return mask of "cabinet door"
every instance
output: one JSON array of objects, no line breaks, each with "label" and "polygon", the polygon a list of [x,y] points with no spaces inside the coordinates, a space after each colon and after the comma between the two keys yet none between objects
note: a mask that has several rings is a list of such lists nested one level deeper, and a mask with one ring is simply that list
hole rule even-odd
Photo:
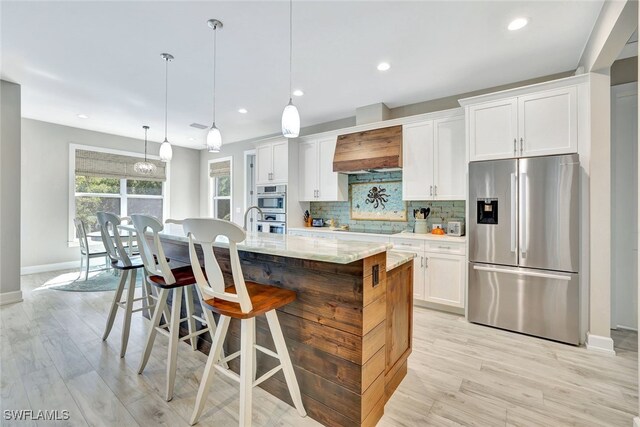
[{"label": "cabinet door", "polygon": [[470,161],[496,159],[517,157],[516,147],[518,114],[517,107],[517,97],[470,106],[468,108],[469,130]]},{"label": "cabinet door", "polygon": [[271,183],[271,172],[273,161],[273,152],[271,144],[265,144],[257,147],[256,152],[256,184],[267,184]]},{"label": "cabinet door", "polygon": [[414,258],[413,279],[413,287],[414,299],[421,300],[425,300],[425,284],[424,253],[418,253],[416,258]]},{"label": "cabinet door", "polygon": [[425,262],[425,300],[431,302],[456,307],[464,307],[465,279],[465,257],[461,256],[444,254],[426,253]]},{"label": "cabinet door", "polygon": [[300,201],[312,201],[316,200],[316,192],[318,188],[317,182],[318,178],[318,144],[314,141],[301,143],[299,145],[299,175],[299,195]]},{"label": "cabinet door", "polygon": [[434,171],[434,195],[437,200],[466,200],[466,191],[465,130],[464,116],[457,117],[435,120],[434,123],[434,134],[435,138],[434,149],[435,166]]},{"label": "cabinet door", "polygon": [[403,200],[427,200],[433,198],[433,188],[434,144],[433,125],[432,121],[406,125],[403,126]]},{"label": "cabinet door", "polygon": [[521,156],[533,156],[577,153],[577,96],[576,87],[569,87],[518,97],[519,121],[519,144],[521,144]]},{"label": "cabinet door", "polygon": [[285,141],[273,143],[272,148],[272,154],[273,158],[272,167],[272,182],[277,183],[286,183],[288,178],[288,143],[285,139]]},{"label": "cabinet door", "polygon": [[336,145],[336,137],[325,139],[317,141],[318,151],[318,200],[325,201],[344,201],[348,200],[348,176],[344,174],[340,174],[333,171],[333,164]]}]

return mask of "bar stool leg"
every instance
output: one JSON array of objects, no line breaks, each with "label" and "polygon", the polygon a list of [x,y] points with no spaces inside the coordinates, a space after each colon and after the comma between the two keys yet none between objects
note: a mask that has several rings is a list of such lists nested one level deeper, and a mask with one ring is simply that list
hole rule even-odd
[{"label": "bar stool leg", "polygon": [[[216,329],[212,344],[198,392],[196,399],[195,407],[190,420],[190,426],[197,423],[205,405],[215,370],[215,366],[220,358],[224,341],[227,333],[230,322],[230,318],[226,316],[220,316]],[[205,311],[209,313],[206,318],[213,318],[210,311],[205,309]]]},{"label": "bar stool leg", "polygon": [[[192,316],[195,314],[194,311],[193,294],[192,290],[194,285],[189,285],[184,288],[186,310],[187,316],[188,330],[190,335],[196,332],[196,327],[195,320]],[[191,337],[190,340],[192,350],[197,350],[197,337]]]},{"label": "bar stool leg", "polygon": [[125,355],[128,343],[130,328],[133,306],[133,301],[135,298],[135,292],[137,273],[137,269],[130,270],[130,277],[125,309],[125,311],[121,341],[121,347],[120,356],[122,359]]},{"label": "bar stool leg", "polygon": [[120,280],[113,299],[106,326],[103,335],[102,340],[105,341],[108,337],[112,328],[114,322],[118,307],[118,303],[120,302],[126,281],[127,277],[127,273],[121,275]]},{"label": "bar stool leg", "polygon": [[179,335],[181,311],[182,300],[183,292],[183,288],[174,288],[173,293],[171,316],[171,320],[169,330],[170,335],[169,342],[169,348],[167,366],[167,380],[165,397],[166,401],[170,401],[173,396],[173,392],[175,381],[177,354],[179,339]]},{"label": "bar stool leg", "polygon": [[276,310],[272,310],[265,313],[280,362],[282,365],[284,376],[294,404],[299,414],[303,417],[307,415],[304,406],[302,402],[301,395],[297,379],[295,374],[281,329],[277,315]]},{"label": "bar stool leg", "polygon": [[159,291],[158,299],[154,311],[145,347],[138,370],[138,374],[142,373],[147,363],[152,350],[156,335],[157,335],[157,328],[160,324],[161,319],[163,314],[169,292],[166,288]]},{"label": "bar stool leg", "polygon": [[248,427],[251,425],[252,417],[252,391],[253,387],[254,371],[253,367],[254,361],[255,318],[241,319],[241,334],[240,389],[239,401],[240,405],[239,422],[239,426]]},{"label": "bar stool leg", "polygon": [[144,272],[143,274],[143,279],[141,288],[142,304],[142,308],[143,308],[142,312],[144,317],[150,317],[150,311],[149,307],[154,303],[152,301],[150,287],[147,281]]},{"label": "bar stool leg", "polygon": [[[213,344],[215,341],[215,334],[217,333],[217,329],[221,326],[216,325],[214,317],[212,312],[204,307],[203,308],[201,303],[202,312],[203,310],[204,319],[206,320],[209,330],[209,334]],[[229,369],[227,361],[220,363],[223,368]],[[220,358],[224,358],[224,351],[221,346],[220,353]],[[199,294],[200,301],[202,301],[201,295]],[[199,292],[198,288],[195,289]],[[219,318],[222,319],[223,315]],[[225,336],[223,336],[223,342]]]},{"label": "bar stool leg", "polygon": [[89,253],[87,248],[87,252],[85,260],[86,264],[85,277],[85,281],[88,280],[88,277],[90,265],[90,258]]}]

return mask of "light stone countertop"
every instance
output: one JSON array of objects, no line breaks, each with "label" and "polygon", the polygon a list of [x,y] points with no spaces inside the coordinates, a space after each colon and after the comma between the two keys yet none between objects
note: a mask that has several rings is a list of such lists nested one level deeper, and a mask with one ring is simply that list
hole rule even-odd
[{"label": "light stone countertop", "polygon": [[434,241],[463,243],[467,240],[465,236],[457,237],[459,236],[437,235],[428,233],[426,234],[418,234],[411,232],[400,232],[391,234],[367,233],[355,231],[344,231],[328,227],[289,227],[288,231],[299,231],[311,233],[317,233],[315,232],[339,235],[343,235],[347,236],[352,235],[369,236],[373,236],[385,238],[397,238],[423,240],[432,240]]},{"label": "light stone countertop", "polygon": [[[392,244],[387,242],[361,242],[285,235],[264,233],[249,232],[246,239],[237,245],[239,251],[267,254],[271,255],[341,264],[347,264],[392,249]],[[188,239],[181,225],[175,224],[166,224],[163,230],[160,234],[163,239],[181,242],[188,242]],[[214,246],[227,247],[229,241],[225,238],[219,237]],[[120,229],[135,231],[134,226],[124,225]]]},{"label": "light stone countertop", "polygon": [[393,269],[406,263],[413,260],[417,255],[417,254],[411,252],[407,252],[397,251],[389,250],[391,251],[387,251],[386,268],[386,272],[393,270]]}]

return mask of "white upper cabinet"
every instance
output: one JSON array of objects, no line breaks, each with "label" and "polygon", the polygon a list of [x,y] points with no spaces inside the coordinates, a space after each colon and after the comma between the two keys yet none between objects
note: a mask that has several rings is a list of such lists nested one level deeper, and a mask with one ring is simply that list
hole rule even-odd
[{"label": "white upper cabinet", "polygon": [[299,196],[300,201],[344,201],[348,200],[348,175],[333,172],[333,163],[336,144],[336,137],[315,140],[302,142],[299,145],[299,175],[300,179]]},{"label": "white upper cabinet", "polygon": [[511,98],[477,105],[473,105],[468,108],[470,160],[486,160],[512,157],[516,155],[517,141],[517,98]]},{"label": "white upper cabinet", "polygon": [[288,140],[271,142],[258,145],[256,149],[256,184],[266,184],[287,183],[288,175]]},{"label": "white upper cabinet", "polygon": [[[565,81],[557,81],[535,85],[532,89],[520,88],[509,92],[517,95],[495,100],[500,94],[482,96],[461,101],[466,107],[468,126],[469,160],[474,161],[575,153],[578,151],[578,87],[575,82],[583,82],[575,77],[570,85]],[[483,101],[487,97],[491,100]]]},{"label": "white upper cabinet", "polygon": [[404,200],[425,200],[433,198],[433,188],[434,142],[433,121],[409,124],[403,126],[403,178],[402,183]]},{"label": "white upper cabinet", "polygon": [[434,197],[438,200],[464,200],[466,197],[465,136],[465,121],[463,116],[434,120],[434,134],[435,138],[434,151]]},{"label": "white upper cabinet", "polygon": [[465,144],[465,130],[464,117],[459,115],[417,123],[403,125],[403,200],[464,200],[466,191]]},{"label": "white upper cabinet", "polygon": [[524,157],[529,156],[560,154],[577,152],[577,100],[576,87],[570,87],[544,92],[518,97],[519,136],[521,144],[520,155]]}]

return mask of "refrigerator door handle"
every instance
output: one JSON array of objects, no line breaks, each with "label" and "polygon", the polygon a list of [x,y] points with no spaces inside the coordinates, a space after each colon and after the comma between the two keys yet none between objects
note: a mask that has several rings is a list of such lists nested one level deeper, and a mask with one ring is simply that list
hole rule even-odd
[{"label": "refrigerator door handle", "polygon": [[516,216],[517,196],[517,182],[515,173],[511,173],[510,178],[510,188],[511,196],[510,205],[511,213],[510,234],[511,232],[510,241],[511,245],[510,246],[511,252],[517,252],[516,242],[517,228]]},{"label": "refrigerator door handle", "polygon": [[551,279],[558,280],[571,281],[571,275],[563,275],[550,273],[546,273],[537,271],[528,271],[505,269],[493,267],[474,265],[474,270],[499,273],[518,275]]},{"label": "refrigerator door handle", "polygon": [[523,259],[526,258],[526,253],[528,246],[527,225],[527,220],[526,216],[527,212],[527,208],[526,204],[527,200],[526,188],[527,184],[527,175],[525,172],[521,172],[519,178],[520,190],[519,194],[520,198],[519,214],[520,218],[520,244],[521,256]]}]

